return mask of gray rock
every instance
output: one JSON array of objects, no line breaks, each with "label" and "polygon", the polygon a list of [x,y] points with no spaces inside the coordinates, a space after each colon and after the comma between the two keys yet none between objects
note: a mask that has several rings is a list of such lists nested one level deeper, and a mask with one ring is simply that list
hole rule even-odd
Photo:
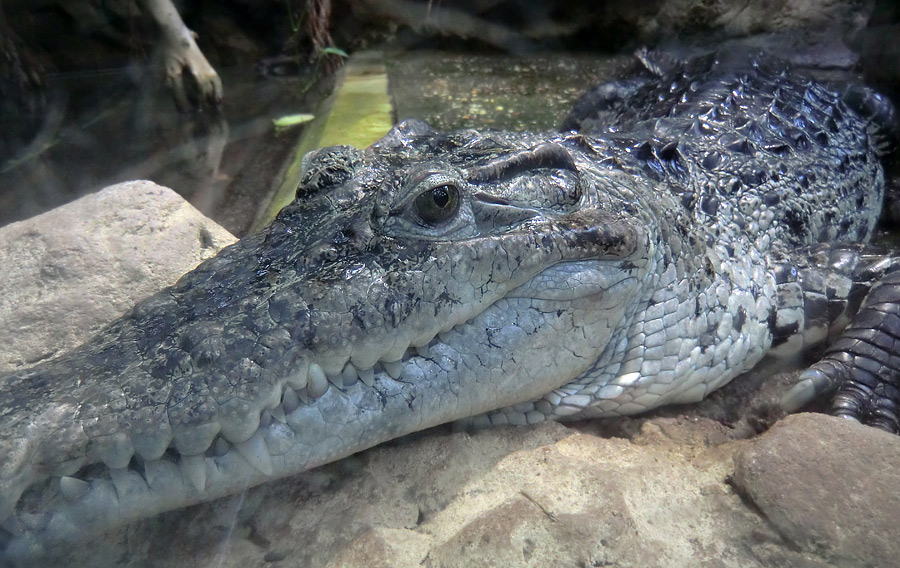
[{"label": "gray rock", "polygon": [[179,277],[235,240],[233,236],[200,213],[173,191],[148,181],[135,181],[115,185],[31,219],[0,228],[0,323],[0,372],[10,371],[53,358],[84,341],[139,300],[176,281]]},{"label": "gray rock", "polygon": [[[372,555],[384,566],[464,567],[469,566],[590,566],[743,567],[804,564],[803,557],[778,544],[751,548],[753,542],[780,543],[780,537],[755,512],[746,507],[726,482],[730,473],[731,456],[740,443],[709,446],[703,440],[718,438],[723,427],[708,420],[655,419],[646,421],[634,441],[617,438],[607,439],[576,432],[552,444],[512,451],[486,472],[472,473],[452,501],[412,530],[378,527],[359,536],[332,558],[329,568],[363,566],[357,560]],[[493,431],[472,436],[482,449],[498,442]],[[475,448],[452,457],[464,463],[481,450]],[[410,535],[428,536],[428,549],[423,553],[423,543]]]},{"label": "gray rock", "polygon": [[813,414],[798,414],[784,419],[737,454],[734,481],[783,537],[802,551],[817,555],[837,566],[895,566],[900,556],[900,493],[900,437],[837,418]]},{"label": "gray rock", "polygon": [[724,38],[742,37],[762,33],[792,32],[796,34],[830,32],[851,37],[867,24],[873,10],[873,3],[823,2],[800,0],[773,3],[747,2],[740,0],[713,0],[702,2],[694,0],[658,0],[652,3],[620,4],[615,14],[626,18],[631,14],[643,41],[666,40],[696,36],[706,36],[720,41]]},{"label": "gray rock", "polygon": [[439,428],[364,452],[346,460],[248,491],[245,495],[167,514],[135,525],[92,547],[89,555],[67,563],[96,565],[97,559],[130,557],[132,566],[168,566],[211,565],[238,568],[283,560],[285,565],[336,568],[370,567],[565,566],[753,567],[776,566],[824,567],[841,565],[800,550],[732,489],[733,457],[751,442],[729,440],[728,428],[702,417],[635,419],[633,439],[603,438],[589,433],[594,424],[580,425],[581,432],[553,422],[526,428],[507,427],[457,434]]}]

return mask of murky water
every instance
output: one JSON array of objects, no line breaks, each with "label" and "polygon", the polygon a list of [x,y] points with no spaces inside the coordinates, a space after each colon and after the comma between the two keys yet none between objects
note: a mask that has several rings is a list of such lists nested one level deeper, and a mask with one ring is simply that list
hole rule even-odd
[{"label": "murky water", "polygon": [[[208,113],[194,116],[176,112],[167,92],[158,86],[136,89],[127,69],[100,74],[49,77],[51,97],[42,127],[31,143],[13,155],[0,158],[0,225],[29,217],[111,184],[132,179],[149,179],[177,191],[203,212],[237,235],[245,234],[285,161],[289,160],[301,128],[276,133],[271,120],[286,113],[313,112],[332,82],[313,83],[312,77],[262,79],[250,68],[220,69],[226,91],[223,117],[217,118]],[[421,118],[440,130],[475,127],[522,130],[555,130],[572,103],[587,87],[608,77],[626,58],[547,56],[529,58],[424,52],[385,57],[395,119]]]},{"label": "murky water", "polygon": [[610,78],[616,68],[628,61],[628,57],[552,55],[524,58],[501,56],[415,52],[388,59],[389,85],[397,119],[421,118],[439,130],[466,128],[485,128],[544,131],[557,129],[574,102],[587,88]]},{"label": "murky water", "polygon": [[[312,77],[283,78],[259,78],[251,67],[219,70],[227,93],[221,118],[209,113],[193,115],[178,112],[161,84],[136,88],[126,69],[99,74],[48,77],[50,100],[41,128],[32,141],[12,156],[0,156],[0,225],[30,217],[113,183],[135,179],[149,179],[175,190],[205,213],[237,235],[245,233],[268,189],[302,129],[276,132],[271,121],[280,115],[312,111],[332,83],[314,83]],[[18,117],[0,117],[1,121],[13,121]]]},{"label": "murky water", "polygon": [[[328,79],[315,84],[312,77],[284,78],[259,78],[252,68],[220,69],[226,94],[222,118],[207,114],[189,115],[177,112],[166,91],[158,85],[137,89],[127,69],[97,74],[49,77],[50,102],[43,125],[31,143],[11,156],[0,156],[0,225],[27,218],[112,184],[133,179],[149,179],[175,190],[206,214],[237,235],[245,235],[296,143],[302,127],[276,133],[271,120],[286,113],[313,112],[332,84]],[[575,99],[589,86],[608,78],[627,58],[558,55],[527,58],[430,52],[387,55],[385,59],[395,119],[421,118],[440,130],[474,127],[521,130],[555,130]]]}]

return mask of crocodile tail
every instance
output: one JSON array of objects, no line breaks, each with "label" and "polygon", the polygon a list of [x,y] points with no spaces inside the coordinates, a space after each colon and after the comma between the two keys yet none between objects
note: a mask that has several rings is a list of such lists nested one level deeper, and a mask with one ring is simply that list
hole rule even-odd
[{"label": "crocodile tail", "polygon": [[891,153],[897,148],[900,141],[900,125],[896,109],[887,97],[866,86],[855,83],[851,83],[844,87],[842,94],[843,101],[866,121],[868,132],[874,143],[875,148],[879,155],[883,157]]}]

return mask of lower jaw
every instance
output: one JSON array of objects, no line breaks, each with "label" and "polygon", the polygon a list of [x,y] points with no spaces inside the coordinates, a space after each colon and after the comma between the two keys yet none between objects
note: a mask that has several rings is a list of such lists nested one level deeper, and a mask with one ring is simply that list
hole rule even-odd
[{"label": "lower jaw", "polygon": [[[402,372],[376,372],[371,386],[362,382],[342,388],[330,388],[319,398],[291,409],[283,404],[266,412],[255,435],[259,454],[226,447],[211,451],[189,465],[172,450],[159,459],[145,462],[135,457],[129,466],[88,480],[83,495],[67,496],[51,481],[52,497],[41,498],[37,514],[22,513],[3,523],[10,535],[0,557],[27,559],[57,545],[83,541],[121,525],[170,510],[232,494],[267,481],[299,472],[346,456],[410,432],[533,399],[571,380],[588,366],[602,343],[602,329],[591,329],[596,322],[584,321],[585,309],[574,309],[571,302],[534,301],[515,299],[496,304],[467,324],[462,324],[402,363]],[[526,303],[529,309],[512,309],[516,303]]]}]

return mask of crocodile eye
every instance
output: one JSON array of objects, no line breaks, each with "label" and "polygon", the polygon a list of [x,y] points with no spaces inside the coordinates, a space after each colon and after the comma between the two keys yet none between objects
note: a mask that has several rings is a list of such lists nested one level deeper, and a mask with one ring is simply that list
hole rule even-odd
[{"label": "crocodile eye", "polygon": [[451,184],[443,184],[425,191],[415,198],[415,210],[419,217],[426,223],[432,225],[437,225],[453,217],[458,212],[460,201],[459,188]]}]

